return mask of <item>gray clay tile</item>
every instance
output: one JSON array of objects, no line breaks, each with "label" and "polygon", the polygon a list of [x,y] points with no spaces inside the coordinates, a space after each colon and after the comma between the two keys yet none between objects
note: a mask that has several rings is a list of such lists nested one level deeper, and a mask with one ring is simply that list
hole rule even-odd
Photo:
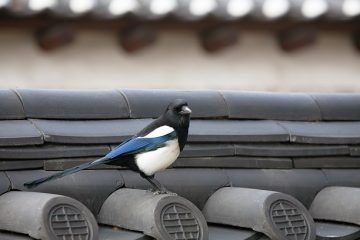
[{"label": "gray clay tile", "polygon": [[272,240],[270,238],[265,235],[261,236],[258,240]]},{"label": "gray clay tile", "polygon": [[290,132],[290,141],[293,142],[303,143],[318,144],[353,144],[360,143],[360,122],[301,122],[279,121],[278,123]]},{"label": "gray clay tile", "polygon": [[292,160],[288,158],[283,158],[249,157],[199,157],[197,158],[181,158],[176,161],[173,166],[176,167],[180,167],[214,168],[262,168],[281,169],[285,169],[292,168]]},{"label": "gray clay tile", "polygon": [[0,89],[0,120],[8,120],[13,119],[11,120],[20,119],[24,119],[25,117],[22,104],[16,93],[10,90],[8,90]]},{"label": "gray clay tile", "polygon": [[16,170],[35,169],[42,169],[43,167],[43,161],[41,160],[12,160],[8,161],[4,160],[2,161],[0,161],[0,170]]},{"label": "gray clay tile", "polygon": [[156,118],[164,112],[168,104],[173,100],[179,98],[185,99],[192,110],[191,118],[209,118],[226,117],[228,113],[226,105],[220,93],[213,91],[186,91],[164,90],[122,90],[129,104],[131,114],[131,118]]},{"label": "gray clay tile", "polygon": [[356,145],[351,146],[349,148],[351,157],[352,156],[360,156],[360,146]]},{"label": "gray clay tile", "polygon": [[360,169],[356,168],[358,169],[323,169],[322,171],[328,182],[329,187],[330,186],[344,186],[360,188]]},{"label": "gray clay tile", "polygon": [[9,146],[28,145],[43,144],[43,139],[41,134],[30,121],[26,120],[2,120],[0,123],[0,146]]},{"label": "gray clay tile", "polygon": [[117,90],[99,91],[59,90],[42,90],[18,89],[17,91],[23,102],[25,113],[28,118],[55,119],[108,119],[125,118],[129,117],[129,111],[126,101],[122,95]]},{"label": "gray clay tile", "polygon": [[13,189],[28,191],[50,193],[67,196],[75,199],[81,202],[92,211],[95,216],[96,216],[106,198],[113,192],[124,185],[124,183],[119,171],[115,170],[84,170],[65,177],[44,183],[35,188],[31,189],[30,190],[23,186],[24,183],[30,181],[56,173],[53,171],[33,170],[31,171],[8,171],[6,172],[12,183]]},{"label": "gray clay tile", "polygon": [[4,147],[0,148],[0,159],[10,160],[11,159],[44,159],[74,157],[102,156],[108,153],[110,150],[109,146],[105,145],[65,145],[45,144],[47,145],[35,146],[9,147]]},{"label": "gray clay tile", "polygon": [[159,240],[208,240],[208,230],[206,222],[200,210],[187,200],[178,196],[171,196],[168,194],[157,194],[144,190],[136,189],[122,188],[113,193],[109,197],[104,203],[98,216],[99,223],[117,227],[121,229],[130,229],[138,232],[142,232]]},{"label": "gray clay tile", "polygon": [[183,150],[180,155],[180,157],[206,157],[225,156],[234,156],[235,154],[235,148],[233,144],[228,144],[215,143],[211,144],[187,144]]},{"label": "gray clay tile", "polygon": [[33,123],[44,133],[46,142],[72,144],[92,144],[115,143],[119,143],[127,139],[136,133],[148,124],[151,121],[146,119],[134,120],[125,119],[123,120],[101,120],[77,121],[55,120],[46,120],[32,119]]},{"label": "gray clay tile", "polygon": [[226,187],[218,190],[210,197],[202,211],[207,221],[213,223],[231,225],[251,229],[258,232],[262,232],[274,240],[288,240],[292,239],[315,240],[316,236],[315,225],[313,220],[310,214],[304,206],[296,199],[286,194],[278,192],[255,189],[232,187]]},{"label": "gray clay tile", "polygon": [[[55,171],[64,170],[84,163],[93,161],[99,158],[90,157],[88,158],[65,158],[55,159],[45,160],[43,161],[44,169],[44,170],[51,171]],[[118,169],[123,168],[123,167],[108,165],[103,164],[90,168],[93,169]]]},{"label": "gray clay tile", "polygon": [[[218,189],[225,186],[229,186],[228,179],[223,171],[219,169],[200,169],[188,168],[186,169],[168,169],[156,174],[155,178],[161,183],[170,191],[174,192],[183,197],[189,200],[193,203],[201,210],[209,197]],[[142,178],[139,174],[128,170],[120,170],[125,182],[125,187],[130,188],[138,188],[147,190],[151,188],[148,182]]]},{"label": "gray clay tile", "polygon": [[194,120],[190,122],[189,136],[189,141],[192,142],[285,142],[289,140],[289,136],[287,131],[286,131],[274,121],[268,120],[245,121],[231,120]]},{"label": "gray clay tile", "polygon": [[323,189],[317,194],[310,207],[310,211],[314,219],[331,221],[338,222],[350,223],[359,226],[360,222],[359,207],[360,193],[360,189],[352,187],[338,185],[336,186],[330,186]]},{"label": "gray clay tile", "polygon": [[[46,142],[73,144],[86,144],[119,143],[127,139],[138,132],[153,120],[149,119],[136,119],[85,121],[44,120],[34,119],[30,120],[44,133]],[[268,142],[279,142],[288,141],[289,137],[286,131],[275,122],[271,121],[238,121],[216,120],[193,120],[190,125],[188,141],[191,142],[233,142],[237,141],[242,142]]]},{"label": "gray clay tile", "polygon": [[320,120],[321,118],[320,112],[314,100],[309,95],[301,93],[277,93],[255,92],[224,91],[223,91],[222,94],[228,106],[230,118],[241,119],[259,119],[282,120],[290,120],[307,121]]},{"label": "gray clay tile", "polygon": [[296,168],[360,168],[360,158],[358,157],[339,156],[337,157],[324,157],[294,158],[293,160],[295,169]]},{"label": "gray clay tile", "polygon": [[35,239],[28,236],[29,235],[19,234],[15,233],[6,231],[0,231],[0,239],[3,240],[33,240]]},{"label": "gray clay tile", "polygon": [[328,94],[330,93],[319,93],[315,94],[310,94],[316,102],[320,109],[322,117],[322,120],[336,121],[337,120],[360,120],[360,94],[342,93],[338,93],[334,94],[334,93]]},{"label": "gray clay tile", "polygon": [[316,194],[327,185],[327,180],[321,170],[309,169],[225,169],[225,171],[228,176],[232,186],[235,187],[252,188],[265,190],[276,191],[288,194],[294,197],[308,207],[309,207],[315,197]]},{"label": "gray clay tile", "polygon": [[10,182],[9,180],[4,172],[0,172],[0,195],[10,190],[11,184],[10,186]]},{"label": "gray clay tile", "polygon": [[150,240],[154,238],[150,237],[138,232],[135,232],[123,229],[113,228],[112,228],[108,226],[100,226],[99,229],[99,240],[146,240]]},{"label": "gray clay tile", "polygon": [[315,221],[316,227],[317,240],[355,240],[360,238],[360,227],[352,224],[341,223],[329,222],[321,221]]},{"label": "gray clay tile", "polygon": [[213,225],[213,224],[208,226],[209,232],[209,240],[239,240],[258,240],[262,235],[262,233],[256,232],[250,229],[240,228],[223,225]]},{"label": "gray clay tile", "polygon": [[290,143],[274,143],[272,144],[235,144],[236,151],[236,155],[243,156],[255,156],[278,157],[290,157],[313,156],[326,156],[345,155],[349,155],[349,147],[345,145],[313,145]]}]

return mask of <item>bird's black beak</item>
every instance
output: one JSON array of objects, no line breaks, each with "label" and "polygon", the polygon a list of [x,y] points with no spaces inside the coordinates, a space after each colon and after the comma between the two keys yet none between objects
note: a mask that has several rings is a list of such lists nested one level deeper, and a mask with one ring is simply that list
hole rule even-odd
[{"label": "bird's black beak", "polygon": [[190,108],[187,106],[183,106],[181,109],[180,114],[183,115],[188,115],[192,112]]}]

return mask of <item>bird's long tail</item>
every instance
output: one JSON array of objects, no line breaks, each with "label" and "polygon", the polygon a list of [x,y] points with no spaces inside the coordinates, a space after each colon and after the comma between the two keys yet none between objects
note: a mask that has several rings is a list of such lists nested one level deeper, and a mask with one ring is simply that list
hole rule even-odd
[{"label": "bird's long tail", "polygon": [[31,188],[33,188],[45,182],[59,178],[63,177],[67,175],[72,174],[85,169],[98,165],[105,163],[109,160],[108,158],[105,157],[89,162],[73,167],[46,177],[41,178],[33,181],[24,183],[24,187],[25,186],[30,189]]}]

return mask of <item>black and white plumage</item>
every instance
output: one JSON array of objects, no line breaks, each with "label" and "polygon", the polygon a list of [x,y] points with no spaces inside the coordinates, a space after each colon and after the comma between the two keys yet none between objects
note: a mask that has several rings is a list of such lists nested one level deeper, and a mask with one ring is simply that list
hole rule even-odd
[{"label": "black and white plumage", "polygon": [[94,161],[86,163],[80,165],[46,177],[30,182],[23,184],[29,188],[33,188],[45,182],[65,176],[97,165],[104,164],[123,166],[129,167],[133,171],[139,172],[141,176],[150,182],[154,188],[161,192],[165,191],[164,187],[154,179],[154,174],[159,171],[163,170],[170,166],[176,160],[186,144],[190,119],[190,115],[191,111],[186,102],[181,99],[177,99],[170,103],[165,112],[158,118],[134,136],[121,144],[103,157]]}]

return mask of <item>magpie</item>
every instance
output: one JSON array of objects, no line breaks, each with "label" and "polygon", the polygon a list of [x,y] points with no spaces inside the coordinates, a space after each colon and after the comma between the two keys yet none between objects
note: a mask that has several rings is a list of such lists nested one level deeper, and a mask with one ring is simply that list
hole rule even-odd
[{"label": "magpie", "polygon": [[158,193],[167,193],[166,189],[154,178],[156,172],[163,170],[170,166],[177,158],[184,147],[187,140],[190,121],[190,116],[191,110],[185,100],[181,99],[174,99],[168,106],[163,114],[143,129],[137,134],[124,142],[115,148],[102,158],[76,166],[46,177],[23,184],[28,188],[33,188],[45,182],[72,174],[82,170],[102,164],[107,164],[111,165],[124,166],[138,173],[151,184]]}]

